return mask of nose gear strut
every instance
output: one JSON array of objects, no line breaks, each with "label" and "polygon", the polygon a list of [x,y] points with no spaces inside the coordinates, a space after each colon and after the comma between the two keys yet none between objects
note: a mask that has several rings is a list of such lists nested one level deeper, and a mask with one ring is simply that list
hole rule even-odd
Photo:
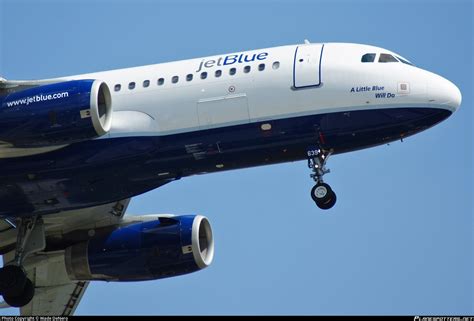
[{"label": "nose gear strut", "polygon": [[313,200],[319,208],[324,209],[330,209],[335,205],[337,198],[335,193],[329,185],[323,181],[323,176],[331,171],[325,167],[327,160],[332,153],[332,150],[328,151],[318,148],[308,148],[307,151],[308,162],[308,166],[312,171],[310,177],[316,182],[315,186],[311,190],[311,196]]}]

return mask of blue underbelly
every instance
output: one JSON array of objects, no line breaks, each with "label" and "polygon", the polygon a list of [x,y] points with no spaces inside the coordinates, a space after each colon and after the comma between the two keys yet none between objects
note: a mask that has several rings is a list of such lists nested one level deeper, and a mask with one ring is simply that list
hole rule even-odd
[{"label": "blue underbelly", "polygon": [[305,159],[307,146],[318,144],[324,149],[333,149],[336,154],[383,144],[409,136],[428,128],[447,118],[452,112],[443,109],[425,108],[398,108],[355,111],[297,117],[163,136],[129,137],[95,140],[74,144],[59,150],[35,156],[0,160],[0,216],[18,216],[38,214],[42,215],[72,209],[94,206],[119,200],[140,194],[182,177],[197,174]]}]

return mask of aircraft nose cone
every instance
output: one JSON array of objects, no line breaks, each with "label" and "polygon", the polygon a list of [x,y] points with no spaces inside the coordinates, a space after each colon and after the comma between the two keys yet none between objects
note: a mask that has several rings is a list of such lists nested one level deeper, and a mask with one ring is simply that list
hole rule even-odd
[{"label": "aircraft nose cone", "polygon": [[445,80],[449,83],[446,87],[448,88],[446,90],[450,99],[450,105],[456,110],[460,107],[462,99],[462,95],[458,87],[451,82],[447,80]]},{"label": "aircraft nose cone", "polygon": [[456,111],[459,107],[462,100],[462,96],[459,88],[450,81],[440,76],[436,76],[432,78],[428,84],[428,98],[430,102],[439,105],[441,105],[452,112]]}]

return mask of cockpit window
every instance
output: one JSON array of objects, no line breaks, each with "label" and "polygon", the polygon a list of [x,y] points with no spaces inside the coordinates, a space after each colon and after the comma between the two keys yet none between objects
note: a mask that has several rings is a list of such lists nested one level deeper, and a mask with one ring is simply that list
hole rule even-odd
[{"label": "cockpit window", "polygon": [[361,62],[365,63],[368,62],[374,62],[376,54],[374,53],[366,53],[368,54],[364,54],[361,59]]},{"label": "cockpit window", "polygon": [[398,60],[394,57],[392,55],[388,54],[381,53],[379,59],[379,63],[396,62],[398,62]]},{"label": "cockpit window", "polygon": [[413,64],[405,59],[400,57],[401,56],[397,56],[395,57],[403,63],[413,66]]}]

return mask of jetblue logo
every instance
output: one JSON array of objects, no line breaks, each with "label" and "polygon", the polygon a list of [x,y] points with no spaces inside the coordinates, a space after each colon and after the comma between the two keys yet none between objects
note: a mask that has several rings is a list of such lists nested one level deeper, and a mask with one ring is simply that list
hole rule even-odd
[{"label": "jetblue logo", "polygon": [[216,66],[222,66],[231,65],[237,63],[252,62],[258,60],[265,60],[268,56],[268,52],[264,52],[257,54],[244,54],[228,55],[224,57],[219,57],[218,59],[202,60],[197,71],[195,72],[199,72],[205,68],[210,68]]},{"label": "jetblue logo", "polygon": [[69,97],[69,92],[61,92],[59,93],[51,94],[43,95],[45,94],[40,94],[33,96],[20,99],[8,102],[7,100],[6,105],[8,107],[13,107],[17,106],[24,105],[28,106],[29,104],[53,100],[67,98]]}]

